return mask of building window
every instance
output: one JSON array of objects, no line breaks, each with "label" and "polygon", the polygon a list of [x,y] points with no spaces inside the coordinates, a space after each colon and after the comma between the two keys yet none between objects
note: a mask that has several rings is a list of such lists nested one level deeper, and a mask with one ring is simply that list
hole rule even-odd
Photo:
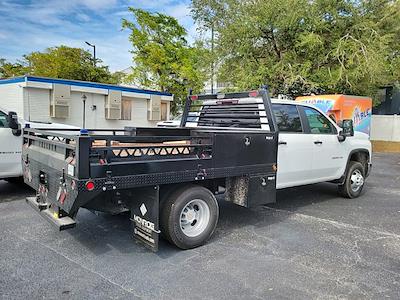
[{"label": "building window", "polygon": [[121,120],[131,120],[132,104],[132,100],[124,99],[122,99],[121,108]]},{"label": "building window", "polygon": [[167,120],[167,114],[168,108],[167,110],[168,104],[165,102],[161,102],[161,120],[163,121]]}]

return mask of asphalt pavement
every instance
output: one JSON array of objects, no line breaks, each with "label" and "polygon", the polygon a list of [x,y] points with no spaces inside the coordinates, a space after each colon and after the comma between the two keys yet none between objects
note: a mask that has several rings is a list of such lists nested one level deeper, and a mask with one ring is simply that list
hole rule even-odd
[{"label": "asphalt pavement", "polygon": [[373,169],[360,198],[351,200],[338,197],[334,185],[327,183],[289,189],[278,192],[278,199],[276,204],[254,209],[246,209],[227,202],[220,201],[220,221],[213,237],[207,244],[197,249],[181,251],[161,240],[159,253],[152,253],[133,240],[127,216],[96,215],[83,209],[78,214],[78,224],[76,228],[62,232],[57,231],[26,204],[24,197],[34,193],[24,186],[0,181],[0,299],[35,299],[39,298],[76,299],[256,299],[385,299],[400,299],[400,154],[375,154],[373,160]]}]

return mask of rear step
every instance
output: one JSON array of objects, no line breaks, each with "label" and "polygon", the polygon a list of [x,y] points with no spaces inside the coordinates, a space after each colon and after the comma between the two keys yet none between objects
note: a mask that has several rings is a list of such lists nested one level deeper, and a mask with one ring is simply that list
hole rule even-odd
[{"label": "rear step", "polygon": [[42,203],[38,202],[36,197],[27,197],[26,202],[38,212],[45,219],[52,224],[56,226],[59,230],[60,231],[68,229],[75,227],[76,223],[76,221],[70,217],[69,216],[59,217],[58,218],[58,213],[54,210],[52,209],[48,203]]}]

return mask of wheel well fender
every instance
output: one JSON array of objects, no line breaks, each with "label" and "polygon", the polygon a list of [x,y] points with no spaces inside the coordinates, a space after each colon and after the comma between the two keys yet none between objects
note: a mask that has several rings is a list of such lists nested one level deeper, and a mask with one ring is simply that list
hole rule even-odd
[{"label": "wheel well fender", "polygon": [[168,184],[160,186],[160,205],[162,205],[164,201],[168,198],[169,195],[178,189],[184,188],[190,186],[196,186],[196,185],[205,187],[213,193],[216,191],[216,184],[219,181],[215,180],[205,180],[203,181],[195,181],[183,183],[175,184]]},{"label": "wheel well fender", "polygon": [[370,155],[368,150],[366,149],[361,148],[359,149],[354,149],[349,153],[346,166],[345,173],[345,175],[350,165],[350,161],[354,161],[359,162],[364,166],[364,170],[366,174],[368,170],[368,163],[370,160]]},{"label": "wheel well fender", "polygon": [[366,173],[368,166],[368,164],[370,157],[369,151],[366,149],[355,149],[351,151],[348,157],[348,159],[346,167],[346,172],[349,165],[350,161],[354,161],[359,162],[364,166]]},{"label": "wheel well fender", "polygon": [[354,149],[349,153],[344,173],[335,183],[343,184],[344,181],[351,161],[353,161],[360,162],[364,167],[365,174],[368,174],[368,170],[370,158],[370,155],[368,150],[363,148],[358,148],[360,149]]}]

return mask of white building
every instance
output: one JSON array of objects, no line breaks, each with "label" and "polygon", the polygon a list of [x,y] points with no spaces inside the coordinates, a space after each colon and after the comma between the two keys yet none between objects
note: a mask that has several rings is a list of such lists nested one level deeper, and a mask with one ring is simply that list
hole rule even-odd
[{"label": "white building", "polygon": [[[211,80],[207,80],[209,81],[205,82],[204,91],[202,91],[206,94],[210,94],[212,93],[214,94],[219,93],[223,90],[229,87],[231,87],[231,85],[225,82],[221,82],[215,79],[214,80],[213,85],[213,89],[211,87]],[[213,90],[213,92],[211,91]]]},{"label": "white building", "polygon": [[54,122],[83,127],[84,99],[86,95],[85,106],[85,128],[122,128],[126,126],[155,126],[158,121],[169,119],[170,111],[170,104],[173,99],[172,94],[123,86],[105,84],[92,82],[58,79],[29,76],[12,78],[0,80],[0,106],[10,111],[15,111],[18,115],[26,120],[44,122]]}]

